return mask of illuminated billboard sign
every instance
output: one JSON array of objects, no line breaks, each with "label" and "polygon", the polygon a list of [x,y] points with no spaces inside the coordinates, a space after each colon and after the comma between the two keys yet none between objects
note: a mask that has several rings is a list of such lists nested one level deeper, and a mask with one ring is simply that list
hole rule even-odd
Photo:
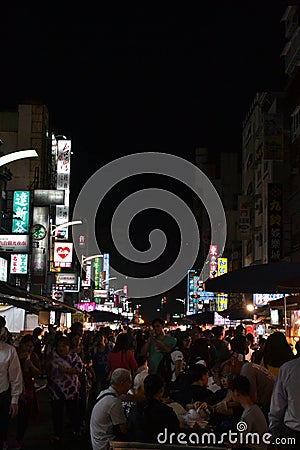
[{"label": "illuminated billboard sign", "polygon": [[29,250],[29,236],[27,235],[0,235],[0,252],[24,253],[27,253]]},{"label": "illuminated billboard sign", "polygon": [[70,268],[72,264],[73,248],[73,243],[67,242],[60,242],[58,241],[54,243],[54,267],[61,267]]},{"label": "illuminated billboard sign", "polygon": [[30,195],[30,191],[14,191],[13,200],[13,212],[12,229],[12,233],[28,233],[29,217]]},{"label": "illuminated billboard sign", "polygon": [[27,274],[28,268],[28,254],[11,254],[10,269],[10,273],[13,274]]},{"label": "illuminated billboard sign", "polygon": [[6,282],[7,280],[7,260],[3,258],[0,257],[0,281],[2,281]]},{"label": "illuminated billboard sign", "polygon": [[[70,168],[71,146],[71,140],[58,140],[57,145],[57,182],[56,189],[64,191],[64,204],[56,206],[56,225],[60,225],[69,221],[69,204],[70,182]],[[68,240],[68,228],[61,237],[62,238]],[[59,229],[57,231],[59,234]]]}]

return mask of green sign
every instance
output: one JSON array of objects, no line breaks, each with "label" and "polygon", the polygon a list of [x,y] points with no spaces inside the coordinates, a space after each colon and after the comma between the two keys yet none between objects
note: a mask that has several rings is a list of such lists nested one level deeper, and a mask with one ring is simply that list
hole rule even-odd
[{"label": "green sign", "polygon": [[30,195],[30,191],[14,191],[13,202],[13,209],[12,232],[15,233],[28,233],[29,217]]},{"label": "green sign", "polygon": [[98,257],[96,258],[95,258],[93,262],[94,276],[94,289],[97,290],[99,289],[100,270],[100,258]]}]

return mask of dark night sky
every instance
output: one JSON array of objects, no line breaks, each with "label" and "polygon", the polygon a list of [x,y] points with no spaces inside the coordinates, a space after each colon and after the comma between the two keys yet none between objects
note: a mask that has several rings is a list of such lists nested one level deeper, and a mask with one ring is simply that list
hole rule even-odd
[{"label": "dark night sky", "polygon": [[96,170],[114,158],[141,151],[162,151],[181,156],[192,161],[195,148],[207,146],[211,153],[217,154],[221,151],[241,151],[241,124],[256,91],[282,90],[284,85],[283,63],[280,54],[284,46],[284,28],[280,20],[289,2],[281,0],[266,1],[256,0],[240,2],[231,0],[208,2],[188,2],[175,4],[142,2],[136,7],[127,2],[76,3],[62,2],[56,7],[39,3],[34,5],[6,3],[1,12],[0,43],[1,65],[1,87],[0,110],[13,108],[23,101],[37,99],[48,105],[52,129],[71,138],[74,155],[72,161],[72,196],[74,201],[81,187]]}]

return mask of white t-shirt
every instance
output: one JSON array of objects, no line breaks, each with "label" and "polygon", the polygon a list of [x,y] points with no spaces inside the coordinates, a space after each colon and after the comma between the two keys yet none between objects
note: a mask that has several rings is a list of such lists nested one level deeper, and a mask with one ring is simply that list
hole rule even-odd
[{"label": "white t-shirt", "polygon": [[116,391],[111,386],[106,390],[101,392],[98,397],[102,396],[106,393],[110,393],[115,395],[107,395],[96,403],[93,408],[90,421],[90,429],[91,441],[93,450],[106,450],[108,446],[108,442],[115,438],[113,430],[113,426],[127,423],[121,400]]},{"label": "white t-shirt", "polygon": [[176,376],[175,372],[176,362],[179,361],[183,361],[184,359],[183,353],[179,350],[174,350],[171,352],[172,366],[172,376],[171,380],[172,382],[176,380]]},{"label": "white t-shirt", "polygon": [[243,444],[251,449],[267,450],[267,445],[263,441],[262,436],[268,432],[268,426],[264,415],[262,411],[258,405],[254,404],[246,409],[245,408],[241,416],[241,421],[246,422],[244,423],[248,426],[243,434],[244,436],[248,433],[256,434],[259,436],[258,441],[254,440],[252,444],[250,437],[247,442],[243,442]]}]

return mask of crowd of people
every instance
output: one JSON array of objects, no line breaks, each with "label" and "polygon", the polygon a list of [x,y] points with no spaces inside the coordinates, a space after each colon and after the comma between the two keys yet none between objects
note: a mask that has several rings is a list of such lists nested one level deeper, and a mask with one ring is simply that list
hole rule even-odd
[{"label": "crowd of people", "polygon": [[[11,449],[20,450],[26,437],[26,431],[32,420],[39,416],[39,408],[35,386],[36,379],[42,377],[46,378],[51,410],[53,434],[50,442],[58,446],[62,444],[67,423],[71,428],[74,438],[79,440],[83,433],[90,433],[92,450],[106,450],[110,440],[122,440],[144,442],[158,442],[157,437],[167,429],[169,433],[178,433],[182,430],[191,433],[194,429],[184,419],[187,413],[192,412],[205,419],[208,427],[219,437],[236,428],[240,421],[246,423],[247,432],[257,433],[260,437],[270,432],[273,441],[279,437],[295,438],[299,446],[300,426],[300,404],[295,384],[300,374],[300,362],[299,353],[295,356],[283,332],[276,331],[258,343],[254,343],[253,335],[246,334],[242,325],[227,331],[221,325],[205,330],[195,325],[185,331],[178,329],[166,332],[164,319],[158,318],[152,321],[152,326],[134,330],[129,326],[114,330],[107,326],[94,331],[84,331],[82,323],[73,323],[70,329],[63,333],[50,324],[46,333],[39,326],[13,343],[4,319],[0,315],[0,449],[8,450],[7,437],[11,419],[16,421],[16,439]],[[261,441],[239,447],[267,449],[267,444]]]}]

